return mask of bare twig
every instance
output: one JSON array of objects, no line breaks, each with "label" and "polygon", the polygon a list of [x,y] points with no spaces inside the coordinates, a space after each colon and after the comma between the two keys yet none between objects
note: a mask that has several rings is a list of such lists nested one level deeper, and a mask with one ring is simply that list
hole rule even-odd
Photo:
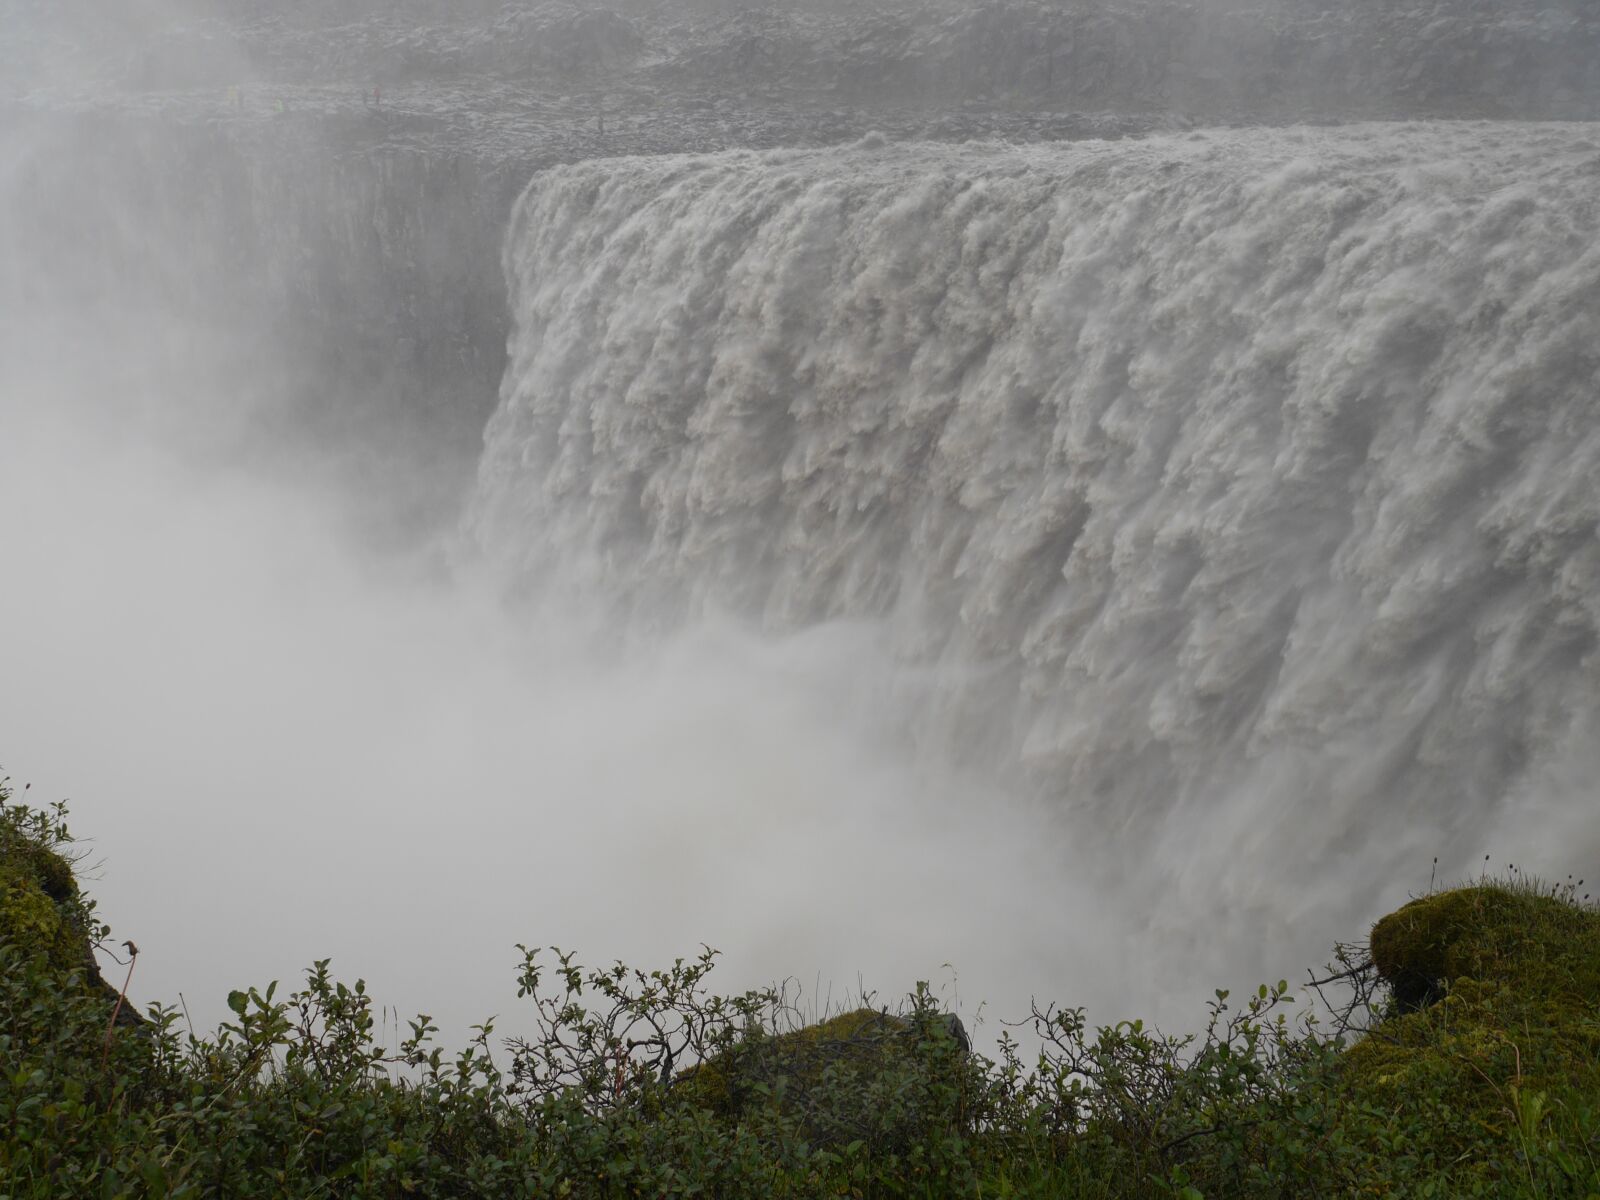
[{"label": "bare twig", "polygon": [[131,941],[122,942],[129,952],[128,971],[107,1025],[104,1041],[102,1061],[102,1070],[104,1070],[109,1058],[110,1047],[115,1025],[126,999],[127,991],[130,984],[139,951],[135,943]]}]

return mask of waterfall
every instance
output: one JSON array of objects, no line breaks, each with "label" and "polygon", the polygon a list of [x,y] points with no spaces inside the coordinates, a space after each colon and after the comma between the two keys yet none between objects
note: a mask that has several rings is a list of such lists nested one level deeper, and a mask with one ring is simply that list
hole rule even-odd
[{"label": "waterfall", "polygon": [[844,148],[592,161],[542,172],[520,198],[504,253],[514,326],[499,406],[489,425],[470,524],[478,541],[527,580],[656,623],[727,609],[779,630],[843,618],[875,620],[898,659],[944,681],[921,717],[927,738],[1020,775],[1086,837],[1132,833],[1198,872],[1230,857],[1271,856],[1286,873],[1359,854],[1425,882],[1429,853],[1459,863],[1511,844],[1532,812],[1556,852],[1600,849],[1587,822],[1600,707],[1600,127],[1414,123],[1208,132],[1038,146],[859,143]]}]

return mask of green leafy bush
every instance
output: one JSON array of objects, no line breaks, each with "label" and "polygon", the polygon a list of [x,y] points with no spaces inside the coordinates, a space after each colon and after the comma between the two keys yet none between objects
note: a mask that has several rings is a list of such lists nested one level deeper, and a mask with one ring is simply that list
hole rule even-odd
[{"label": "green leafy bush", "polygon": [[1001,1197],[1600,1196],[1600,1010],[1596,1010],[1600,918],[1570,892],[1513,881],[1427,896],[1377,925],[1371,949],[1340,947],[1338,964],[1306,994],[1324,999],[1320,1020],[1303,1011],[1285,980],[1237,999],[1218,991],[1202,1032],[1173,1038],[1134,1021],[1092,1029],[1081,1010],[1040,1006],[1026,1023],[1038,1052],[1023,1056],[1017,1034],[1003,1033],[993,1059],[972,1052],[924,984],[893,1013],[866,1005],[807,1025],[777,988],[724,996],[710,990],[713,950],[656,971],[582,967],[570,953],[526,951],[519,981],[533,1033],[500,1045],[487,1024],[461,1049],[447,1052],[424,1015],[396,1049],[382,1045],[365,985],[340,983],[322,960],[296,991],[247,987],[228,996],[231,1018],[210,1036],[182,1030],[174,1010],[155,1005],[137,1027],[112,1022],[118,999],[91,970],[86,947],[108,935],[74,881],[64,814],[15,804],[0,786],[0,1197],[727,1197]]},{"label": "green leafy bush", "polygon": [[[71,863],[62,851],[69,842],[63,805],[46,811],[15,804],[0,811],[0,930],[11,940],[45,956],[56,967],[64,970],[90,962],[89,943],[93,933],[91,911],[79,894]],[[10,792],[0,782],[0,805],[9,799]]]}]

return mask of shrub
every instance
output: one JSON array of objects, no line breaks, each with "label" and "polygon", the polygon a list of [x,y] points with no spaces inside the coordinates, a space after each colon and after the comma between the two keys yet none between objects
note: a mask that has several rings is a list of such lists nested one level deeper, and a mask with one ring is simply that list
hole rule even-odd
[{"label": "shrub", "polygon": [[1300,1012],[1286,980],[1236,1000],[1218,991],[1202,1032],[1175,1038],[1132,1021],[1091,1029],[1080,1009],[1038,1006],[1027,1024],[1040,1049],[1027,1060],[1008,1030],[993,1059],[972,1052],[923,984],[895,1012],[864,1006],[804,1024],[780,988],[722,996],[710,989],[714,950],[657,971],[581,967],[570,953],[525,951],[520,981],[535,1032],[499,1046],[488,1023],[454,1053],[436,1044],[431,1020],[419,1016],[397,1050],[380,1045],[365,985],[340,983],[323,960],[287,995],[273,985],[230,993],[230,1019],[211,1036],[181,1031],[175,1011],[154,1005],[138,1029],[114,1026],[85,948],[106,933],[73,879],[64,812],[13,805],[0,787],[0,1128],[0,1195],[8,1197],[726,1197],[980,1197],[1588,1196],[1600,1193],[1600,1014],[1596,1008],[1600,918],[1568,892],[1513,880],[1427,896],[1377,924],[1370,963],[1360,947],[1340,947],[1338,965],[1307,993],[1325,998],[1322,1021]]}]

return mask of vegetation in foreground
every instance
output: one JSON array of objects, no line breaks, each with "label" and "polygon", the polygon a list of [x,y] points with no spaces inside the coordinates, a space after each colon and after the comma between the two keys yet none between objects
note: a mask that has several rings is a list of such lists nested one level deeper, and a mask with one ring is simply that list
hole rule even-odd
[{"label": "vegetation in foreground", "polygon": [[1091,1030],[1078,1009],[1042,1008],[1032,1016],[1043,1050],[1028,1064],[1007,1040],[994,1060],[972,1053],[923,987],[893,1015],[864,1009],[801,1026],[776,990],[718,997],[707,986],[713,951],[661,971],[581,968],[570,955],[526,952],[519,985],[536,1018],[534,1037],[498,1045],[488,1025],[467,1048],[447,1055],[424,1016],[398,1047],[383,1046],[365,987],[337,982],[320,961],[295,993],[253,988],[229,996],[234,1019],[209,1037],[180,1031],[176,1011],[159,1006],[132,1022],[85,952],[110,936],[74,880],[64,811],[13,804],[0,786],[0,1199],[80,1197],[1043,1197],[1600,1196],[1600,916],[1572,886],[1547,887],[1518,876],[1424,896],[1377,923],[1367,951],[1340,946],[1337,968],[1310,988],[1324,1019],[1302,1013],[1284,982],[1236,1001],[1219,991],[1204,1034],[1174,1039],[1134,1022]]}]

